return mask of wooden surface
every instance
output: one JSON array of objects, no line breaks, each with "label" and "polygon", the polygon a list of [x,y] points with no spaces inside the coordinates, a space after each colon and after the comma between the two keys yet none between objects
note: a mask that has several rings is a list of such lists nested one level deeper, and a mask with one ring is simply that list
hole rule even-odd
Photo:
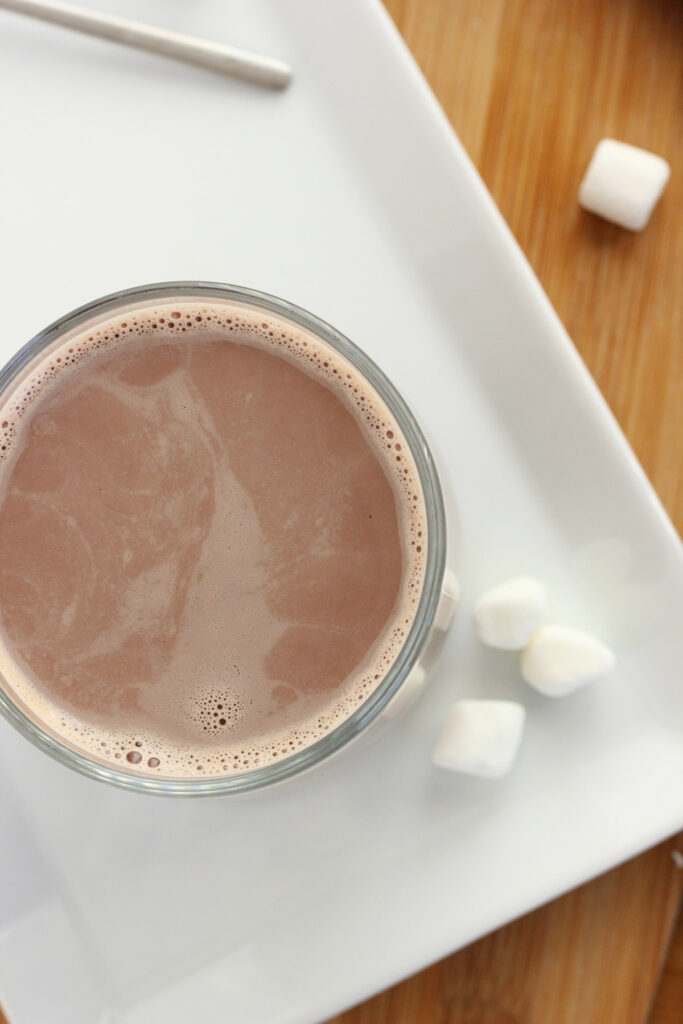
[{"label": "wooden surface", "polygon": [[[675,523],[683,526],[683,248],[681,241],[683,198],[683,3],[672,0],[384,0],[390,12],[584,358]],[[671,858],[672,840],[484,939],[334,1020],[335,1024],[678,1024],[683,1021],[683,927],[677,926],[683,874]],[[672,181],[645,232],[633,235],[581,211],[576,204],[578,186],[595,144],[603,136],[612,136],[664,155],[672,166]]]},{"label": "wooden surface", "polygon": [[[388,0],[387,6],[591,370],[675,523],[683,525],[682,420],[683,254],[679,239],[683,189],[682,112],[683,5],[674,0]],[[674,866],[670,841],[484,939],[334,1020],[338,1024],[681,1024],[683,1000],[683,929],[675,930],[683,872]],[[595,143],[607,134],[663,154],[672,165],[672,180],[650,224],[642,234],[632,235],[578,210],[576,190]]]}]

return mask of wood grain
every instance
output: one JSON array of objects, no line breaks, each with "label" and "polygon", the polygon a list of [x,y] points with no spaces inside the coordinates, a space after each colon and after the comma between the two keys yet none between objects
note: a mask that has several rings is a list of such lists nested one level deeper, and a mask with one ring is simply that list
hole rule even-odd
[{"label": "wood grain", "polygon": [[[385,3],[554,304],[675,523],[683,526],[683,254],[680,213],[683,208],[683,5],[674,0],[394,0]],[[683,931],[680,925],[668,952],[681,902],[681,873],[671,859],[672,840],[514,923],[330,1022],[338,1024],[679,1024],[683,1018]],[[613,136],[666,156],[673,174],[664,197],[644,233],[630,234],[578,209],[577,188],[595,144],[603,136]]]},{"label": "wood grain", "polygon": [[673,939],[668,954],[658,990],[648,1024],[680,1024],[683,1013],[683,914],[679,914],[678,921]]}]

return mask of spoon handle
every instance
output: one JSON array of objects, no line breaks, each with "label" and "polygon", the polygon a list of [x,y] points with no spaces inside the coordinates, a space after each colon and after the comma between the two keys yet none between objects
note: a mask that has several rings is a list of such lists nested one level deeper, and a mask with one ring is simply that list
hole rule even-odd
[{"label": "spoon handle", "polygon": [[275,89],[285,88],[291,79],[291,69],[285,62],[224,45],[117,17],[98,13],[54,0],[0,0],[0,7],[92,35],[213,70],[245,81]]}]

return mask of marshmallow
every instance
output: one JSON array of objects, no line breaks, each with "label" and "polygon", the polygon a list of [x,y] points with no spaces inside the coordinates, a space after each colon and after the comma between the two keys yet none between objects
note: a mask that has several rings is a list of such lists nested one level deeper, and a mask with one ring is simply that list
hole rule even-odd
[{"label": "marshmallow", "polygon": [[450,569],[446,569],[443,578],[441,595],[434,618],[433,628],[445,632],[449,629],[453,621],[458,606],[460,595],[460,587],[458,579]]},{"label": "marshmallow", "polygon": [[529,577],[516,577],[488,591],[479,598],[475,605],[473,615],[476,632],[484,644],[492,647],[509,650],[519,650],[523,648],[542,623],[546,604],[546,596],[545,589],[541,583]]},{"label": "marshmallow", "polygon": [[426,672],[423,666],[418,662],[412,669],[395,695],[381,713],[385,719],[393,719],[403,711],[417,696],[422,690],[426,681]]},{"label": "marshmallow", "polygon": [[441,767],[474,775],[489,777],[501,777],[509,771],[516,757],[520,743],[525,719],[525,709],[516,702],[493,700],[462,700],[453,705],[433,754],[433,762]]},{"label": "marshmallow", "polygon": [[579,202],[582,207],[604,218],[633,231],[638,231],[644,228],[670,176],[670,167],[664,159],[643,149],[612,139],[605,138],[598,143],[579,189]]},{"label": "marshmallow", "polygon": [[548,696],[557,697],[565,695],[610,670],[616,662],[613,653],[604,645],[589,634],[567,627],[552,625],[543,627],[536,633],[522,655],[521,670],[524,679],[533,687]]}]

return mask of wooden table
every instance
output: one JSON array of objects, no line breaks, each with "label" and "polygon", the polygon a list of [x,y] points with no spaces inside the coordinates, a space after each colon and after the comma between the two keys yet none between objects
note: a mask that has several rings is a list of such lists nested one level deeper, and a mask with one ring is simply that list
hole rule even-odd
[{"label": "wooden table", "polygon": [[[680,216],[683,193],[682,111],[683,3],[669,0],[385,0],[387,7],[589,367],[674,521],[683,526],[683,351],[683,257]],[[508,926],[334,1020],[334,1024],[675,1024],[683,1022],[683,927],[678,926],[683,872],[674,866],[672,840]],[[630,142],[665,156],[672,165],[672,180],[646,231],[633,235],[581,211],[576,202],[578,185],[596,142],[606,135]]]}]

